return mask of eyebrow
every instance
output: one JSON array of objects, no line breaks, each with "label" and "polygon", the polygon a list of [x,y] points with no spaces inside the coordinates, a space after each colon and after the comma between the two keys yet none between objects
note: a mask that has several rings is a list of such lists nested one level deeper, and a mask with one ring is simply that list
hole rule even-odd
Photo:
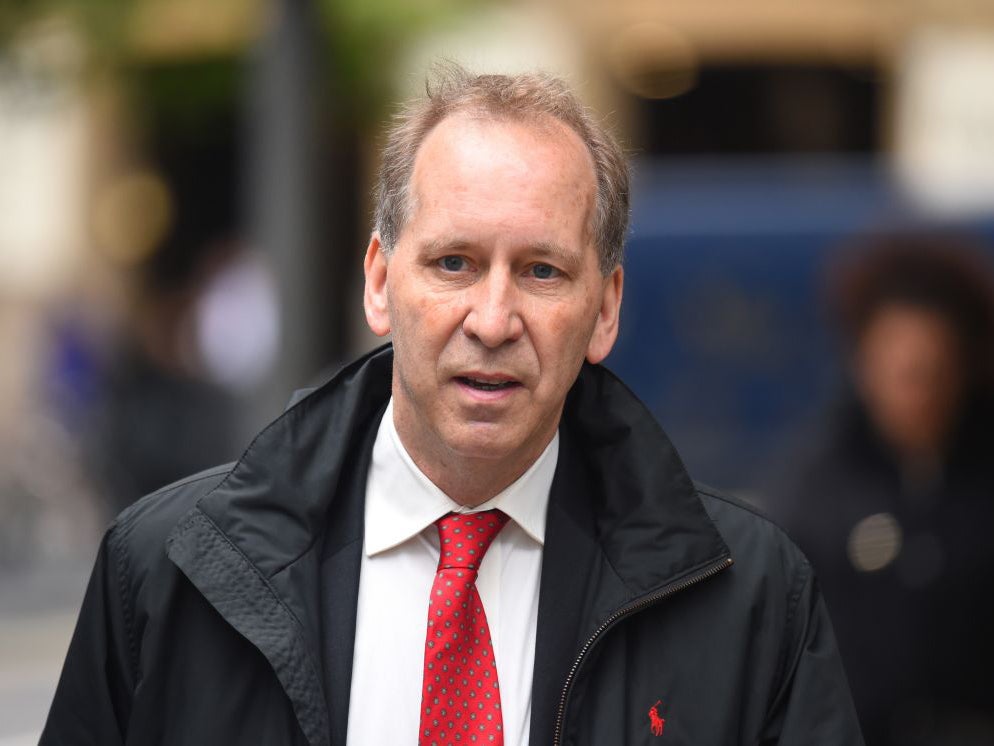
[{"label": "eyebrow", "polygon": [[559,264],[572,273],[580,266],[581,262],[580,258],[557,244],[545,242],[542,242],[531,247],[531,250],[539,256],[553,259]]},{"label": "eyebrow", "polygon": [[470,242],[462,239],[454,239],[448,240],[435,239],[426,242],[418,246],[418,253],[423,256],[428,255],[441,254],[463,250],[470,245]]}]

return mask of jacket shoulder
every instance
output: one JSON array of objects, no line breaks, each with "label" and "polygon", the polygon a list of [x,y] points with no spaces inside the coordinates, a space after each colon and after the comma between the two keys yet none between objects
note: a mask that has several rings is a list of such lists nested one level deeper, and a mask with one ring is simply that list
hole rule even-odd
[{"label": "jacket shoulder", "polygon": [[121,512],[108,529],[108,542],[112,551],[120,557],[128,560],[132,573],[139,573],[161,559],[165,559],[165,547],[166,539],[182,517],[195,507],[199,500],[221,484],[234,467],[234,462],[202,471],[179,480],[161,488],[143,497]]},{"label": "jacket shoulder", "polygon": [[715,525],[728,545],[735,563],[741,568],[751,568],[768,579],[778,577],[788,584],[810,579],[812,568],[807,558],[782,527],[760,509],[746,501],[705,485],[694,483],[698,496]]},{"label": "jacket shoulder", "polygon": [[748,639],[761,641],[767,651],[778,649],[768,691],[763,735],[756,742],[839,744],[863,745],[858,724],[828,613],[811,563],[783,529],[756,507],[734,497],[701,485],[695,485],[700,499],[728,545],[735,563],[727,575],[726,591],[733,596],[737,605],[760,623],[750,627]]}]

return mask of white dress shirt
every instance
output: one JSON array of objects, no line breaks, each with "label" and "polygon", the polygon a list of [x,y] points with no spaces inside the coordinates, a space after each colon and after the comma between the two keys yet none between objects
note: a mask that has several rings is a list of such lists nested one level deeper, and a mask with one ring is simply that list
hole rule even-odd
[{"label": "white dress shirt", "polygon": [[520,478],[488,502],[471,510],[452,501],[419,470],[401,443],[393,422],[392,399],[380,424],[373,449],[366,490],[364,544],[361,565],[347,738],[347,746],[368,746],[416,744],[418,738],[429,597],[439,558],[439,540],[434,521],[449,512],[471,512],[498,508],[511,518],[483,557],[477,583],[492,636],[501,695],[505,743],[509,746],[526,746],[528,741],[541,564],[549,493],[558,458],[558,433],[535,463]]}]

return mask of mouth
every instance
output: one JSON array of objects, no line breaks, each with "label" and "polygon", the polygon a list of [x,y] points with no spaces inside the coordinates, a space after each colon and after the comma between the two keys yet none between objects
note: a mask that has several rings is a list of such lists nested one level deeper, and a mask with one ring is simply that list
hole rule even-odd
[{"label": "mouth", "polygon": [[489,392],[505,390],[513,388],[520,387],[521,383],[515,380],[502,377],[462,376],[457,376],[456,380],[460,383],[475,390]]}]

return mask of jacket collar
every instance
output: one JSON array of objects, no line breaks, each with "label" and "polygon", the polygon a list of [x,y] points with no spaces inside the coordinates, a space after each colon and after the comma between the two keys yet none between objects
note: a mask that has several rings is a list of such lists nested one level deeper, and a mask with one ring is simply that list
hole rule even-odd
[{"label": "jacket collar", "polygon": [[[304,735],[312,746],[326,746],[331,731],[321,665],[321,618],[319,584],[322,556],[332,556],[346,567],[350,564],[348,548],[361,549],[361,510],[343,510],[334,497],[352,495],[362,498],[352,473],[356,464],[367,464],[371,438],[390,393],[392,358],[390,348],[382,348],[342,369],[325,385],[297,401],[255,438],[224,480],[179,522],[167,540],[167,555],[233,628],[254,644],[267,659],[290,699]],[[354,517],[326,534],[327,516],[345,514]]]},{"label": "jacket collar", "polygon": [[567,400],[560,429],[570,441],[562,445],[561,452],[568,451],[582,459],[571,468],[560,469],[560,493],[553,492],[565,511],[570,512],[571,497],[562,493],[566,480],[581,471],[587,472],[583,489],[589,512],[589,529],[593,530],[604,556],[633,598],[653,591],[704,564],[729,555],[729,550],[706,511],[675,448],[651,414],[625,384],[604,367],[585,365]]},{"label": "jacket collar", "polygon": [[[352,464],[358,463],[390,395],[393,356],[388,344],[345,367],[327,383],[291,407],[257,436],[225,479],[178,524],[168,540],[167,554],[218,611],[268,658],[293,703],[304,732],[312,744],[327,744],[328,723],[318,656],[320,619],[316,596],[319,546],[338,487]],[[536,656],[536,693],[545,670],[554,677],[563,654],[614,608],[666,585],[703,565],[728,554],[728,550],[706,512],[672,444],[638,399],[604,367],[585,365],[567,400],[561,425],[561,455],[551,493],[539,617],[540,634]],[[586,557],[597,577],[563,601],[576,611],[575,628],[545,650],[541,641],[543,625],[555,627],[552,604],[562,577],[549,574],[569,567],[574,555]],[[343,536],[338,532],[340,542],[362,538],[360,522]]]}]

